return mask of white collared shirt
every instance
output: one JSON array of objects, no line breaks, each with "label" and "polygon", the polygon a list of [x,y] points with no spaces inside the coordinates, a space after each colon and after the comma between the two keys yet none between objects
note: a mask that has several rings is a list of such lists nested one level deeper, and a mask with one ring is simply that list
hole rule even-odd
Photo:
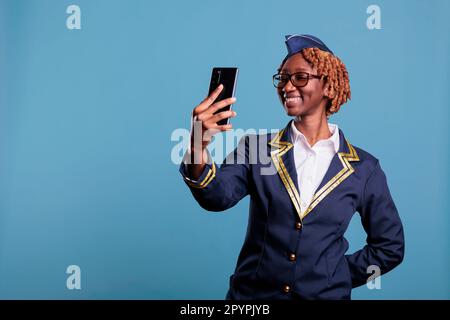
[{"label": "white collared shirt", "polygon": [[298,184],[301,201],[301,207],[302,217],[309,205],[318,187],[322,181],[331,163],[332,159],[339,149],[339,130],[337,125],[329,123],[329,129],[332,134],[328,139],[319,140],[311,147],[306,138],[296,127],[292,120],[291,129],[291,137],[293,145],[294,157],[298,180]]}]

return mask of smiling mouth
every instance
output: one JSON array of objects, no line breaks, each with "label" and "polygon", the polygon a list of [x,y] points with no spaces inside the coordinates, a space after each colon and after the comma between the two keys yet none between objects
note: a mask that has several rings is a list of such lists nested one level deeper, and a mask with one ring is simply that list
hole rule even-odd
[{"label": "smiling mouth", "polygon": [[298,102],[302,100],[303,99],[299,96],[294,96],[296,97],[286,97],[285,100],[287,103],[294,102]]}]

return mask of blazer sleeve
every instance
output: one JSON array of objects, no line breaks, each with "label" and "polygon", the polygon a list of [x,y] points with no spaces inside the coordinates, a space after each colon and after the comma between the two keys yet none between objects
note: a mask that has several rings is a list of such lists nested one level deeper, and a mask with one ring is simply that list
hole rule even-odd
[{"label": "blazer sleeve", "polygon": [[357,287],[366,283],[367,279],[371,274],[367,273],[367,268],[372,265],[378,266],[382,274],[386,273],[394,268],[402,262],[404,255],[404,234],[402,224],[397,210],[389,190],[385,174],[377,161],[374,169],[369,176],[365,186],[361,204],[358,210],[361,216],[362,224],[367,234],[367,243],[364,248],[352,254],[346,255],[352,279],[352,287]]},{"label": "blazer sleeve", "polygon": [[194,197],[201,207],[209,211],[222,211],[232,207],[248,194],[248,180],[250,168],[249,163],[248,136],[244,136],[239,142],[237,148],[226,157],[223,164],[219,168],[212,160],[208,150],[208,156],[209,160],[204,169],[200,177],[196,180],[189,178],[187,167],[185,163],[181,163],[179,171]]}]

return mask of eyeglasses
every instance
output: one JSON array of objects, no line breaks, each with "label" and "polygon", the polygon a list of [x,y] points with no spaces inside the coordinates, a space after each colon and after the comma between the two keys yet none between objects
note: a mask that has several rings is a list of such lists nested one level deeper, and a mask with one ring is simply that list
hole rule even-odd
[{"label": "eyeglasses", "polygon": [[297,87],[303,87],[307,85],[309,80],[309,79],[314,78],[319,79],[323,77],[318,75],[313,75],[306,72],[296,72],[298,73],[289,74],[285,73],[281,74],[277,74],[273,75],[273,85],[277,88],[281,88],[285,86],[288,80],[290,80],[292,84],[293,85]]}]

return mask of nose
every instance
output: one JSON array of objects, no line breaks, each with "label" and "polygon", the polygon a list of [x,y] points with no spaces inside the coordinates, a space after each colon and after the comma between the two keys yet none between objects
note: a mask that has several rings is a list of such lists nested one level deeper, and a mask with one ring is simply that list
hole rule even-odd
[{"label": "nose", "polygon": [[286,92],[291,92],[297,90],[297,89],[292,83],[290,80],[288,80],[285,85],[282,89],[283,92],[288,93]]}]

